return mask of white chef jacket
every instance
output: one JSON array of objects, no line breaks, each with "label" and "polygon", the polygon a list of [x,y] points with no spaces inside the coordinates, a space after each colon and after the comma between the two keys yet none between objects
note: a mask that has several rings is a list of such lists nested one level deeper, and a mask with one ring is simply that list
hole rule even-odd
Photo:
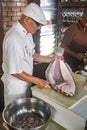
[{"label": "white chef jacket", "polygon": [[2,78],[1,78],[4,84],[4,90],[5,106],[9,103],[15,99],[23,97],[26,97],[26,92],[29,85],[29,83],[23,81],[11,75],[12,74],[18,73],[25,72],[31,75],[32,75],[33,69],[33,58],[32,56],[35,52],[35,48],[34,50],[35,45],[34,45],[32,36],[29,32],[28,34],[27,32],[19,22],[16,22],[12,27],[6,34],[3,43],[3,62],[2,66],[4,74],[3,74]]}]

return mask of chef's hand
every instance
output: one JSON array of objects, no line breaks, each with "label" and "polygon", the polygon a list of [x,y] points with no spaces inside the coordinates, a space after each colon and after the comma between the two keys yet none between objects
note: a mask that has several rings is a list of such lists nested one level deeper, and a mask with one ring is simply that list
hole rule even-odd
[{"label": "chef's hand", "polygon": [[76,57],[78,60],[83,60],[85,55],[83,54],[85,53],[78,53],[77,52]]},{"label": "chef's hand", "polygon": [[40,79],[37,85],[39,86],[37,87],[40,87],[42,89],[50,89],[51,87],[49,84],[49,82],[45,80],[41,79]]},{"label": "chef's hand", "polygon": [[62,56],[54,55],[55,56],[51,57],[51,62],[52,62],[56,59],[60,59],[64,61],[64,58],[62,54]]}]

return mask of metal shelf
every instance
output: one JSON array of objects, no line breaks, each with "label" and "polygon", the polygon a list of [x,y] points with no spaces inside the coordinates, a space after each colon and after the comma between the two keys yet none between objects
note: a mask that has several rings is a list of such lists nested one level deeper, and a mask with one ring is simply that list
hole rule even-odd
[{"label": "metal shelf", "polygon": [[[61,30],[65,29],[66,28],[72,24],[73,23],[77,22],[82,15],[87,12],[87,2],[60,2],[59,0],[58,4],[58,8],[57,19],[57,26],[58,34],[59,42],[61,40],[62,36]],[[63,21],[64,20],[66,21]]]},{"label": "metal shelf", "polygon": [[87,7],[87,2],[60,2],[59,1],[58,6],[69,7],[79,7],[80,6],[81,7],[85,6],[83,7]]}]

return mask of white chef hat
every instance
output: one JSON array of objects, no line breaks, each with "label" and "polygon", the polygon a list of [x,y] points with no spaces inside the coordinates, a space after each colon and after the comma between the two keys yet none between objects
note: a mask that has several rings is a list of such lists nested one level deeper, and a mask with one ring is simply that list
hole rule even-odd
[{"label": "white chef hat", "polygon": [[37,22],[43,25],[47,24],[47,20],[46,22],[45,16],[41,8],[35,3],[29,3],[31,4],[27,5],[23,11],[23,13],[24,15],[29,17],[33,19]]}]

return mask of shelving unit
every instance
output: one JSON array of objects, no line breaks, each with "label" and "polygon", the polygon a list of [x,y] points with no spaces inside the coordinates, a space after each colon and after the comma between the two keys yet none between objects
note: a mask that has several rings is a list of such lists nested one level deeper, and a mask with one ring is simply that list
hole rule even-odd
[{"label": "shelving unit", "polygon": [[80,18],[80,16],[81,16],[85,13],[87,12],[87,2],[83,1],[85,2],[63,2],[59,1],[58,4],[58,14],[57,23],[58,27],[57,25],[58,29],[58,43],[60,43],[62,38],[63,38],[64,33],[67,28],[73,23],[77,22]]}]

